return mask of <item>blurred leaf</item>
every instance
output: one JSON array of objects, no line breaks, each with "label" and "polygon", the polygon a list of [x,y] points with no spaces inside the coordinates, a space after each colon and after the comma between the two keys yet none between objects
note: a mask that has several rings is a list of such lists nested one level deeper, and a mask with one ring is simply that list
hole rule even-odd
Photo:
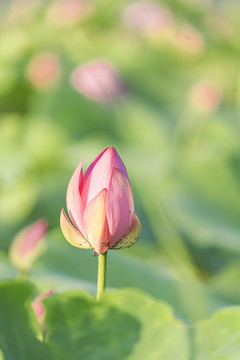
[{"label": "blurred leaf", "polygon": [[15,359],[20,360],[31,360],[35,359],[37,360],[48,359],[50,360],[49,353],[46,349],[45,345],[38,340],[37,335],[41,332],[35,317],[29,301],[29,298],[32,292],[32,287],[30,284],[18,281],[13,282],[0,283],[0,347],[5,360]]},{"label": "blurred leaf", "polygon": [[8,27],[6,32],[1,34],[0,43],[0,57],[1,61],[7,63],[7,64],[10,62],[14,62],[22,56],[27,49],[28,41],[28,33],[23,30],[19,28],[16,28],[11,30]]},{"label": "blurred leaf", "polygon": [[240,251],[239,240],[240,229],[239,225],[240,213],[240,207],[238,199],[240,195],[240,188],[237,179],[227,163],[224,159],[211,157],[211,153],[198,152],[181,160],[178,165],[175,179],[167,184],[165,196],[167,200],[169,208],[176,222],[180,228],[188,237],[191,242],[195,243],[199,246],[214,246],[232,250]]},{"label": "blurred leaf", "polygon": [[[176,313],[180,316],[191,321],[202,319],[211,314],[216,309],[225,303],[201,283],[195,280],[182,280],[176,272],[165,262],[154,253],[150,251],[148,257],[145,249],[145,259],[134,257],[133,249],[114,251],[109,251],[108,262],[107,284],[109,288],[130,287],[136,287],[147,292],[153,296],[168,302],[173,306]],[[97,265],[97,259],[92,255],[92,251],[83,250],[75,248],[68,244],[57,230],[56,233],[52,232],[52,236],[47,239],[48,251],[38,259],[31,273],[31,279],[35,282],[41,285],[43,291],[50,287],[58,291],[75,288],[81,288],[95,293],[96,289]],[[63,241],[54,240],[58,235]],[[140,246],[141,238],[134,247]],[[196,306],[198,310],[196,313]]]},{"label": "blurred leaf", "polygon": [[161,358],[184,360],[188,358],[188,343],[186,330],[181,322],[174,318],[168,306],[134,290],[119,291],[107,293],[104,299],[99,303],[84,293],[73,291],[53,296],[44,301],[47,309],[45,324],[48,330],[46,342],[51,348],[56,358],[62,360],[66,359],[70,360],[83,358],[88,359],[120,359],[147,359],[157,360]]},{"label": "blurred leaf", "polygon": [[6,254],[2,252],[0,252],[0,278],[2,279],[6,279],[15,278],[17,275],[17,269],[13,267],[14,266],[10,263],[8,258]]},{"label": "blurred leaf", "polygon": [[0,96],[2,96],[8,93],[14,86],[15,85],[17,76],[16,71],[13,71],[15,70],[9,67],[5,66],[0,68]]},{"label": "blurred leaf", "polygon": [[135,289],[125,289],[106,292],[102,300],[98,302],[87,293],[79,290],[73,290],[58,294],[54,294],[43,301],[46,312],[44,323],[46,337],[44,342],[38,340],[41,330],[30,302],[33,290],[33,286],[29,283],[18,280],[0,283],[0,358],[7,360],[13,359],[22,360],[43,359],[50,360],[103,359],[125,359],[134,360],[147,358],[153,360],[166,359],[193,360],[238,360],[240,355],[240,307],[234,307],[218,311],[209,319],[189,328],[179,320],[175,318],[169,305],[153,298]]},{"label": "blurred leaf", "polygon": [[35,204],[36,200],[37,190],[35,182],[30,178],[24,178],[26,179],[21,179],[16,183],[6,183],[4,187],[1,188],[0,193],[1,198],[0,209],[0,222],[4,224],[13,224],[22,221],[30,212]]},{"label": "blurred leaf", "polygon": [[208,320],[200,323],[196,328],[195,360],[238,360],[240,357],[240,307],[221,310],[216,313]]},{"label": "blurred leaf", "polygon": [[218,293],[222,298],[235,304],[239,304],[240,300],[240,290],[238,286],[235,285],[239,283],[238,282],[240,277],[240,264],[238,260],[236,259],[237,260],[232,260],[220,271],[213,276],[208,279],[208,285]]},{"label": "blurred leaf", "polygon": [[[132,356],[129,359],[155,359],[165,358],[169,359],[188,359],[188,342],[186,328],[182,323],[173,316],[171,309],[168,305],[154,299],[136,290],[125,290],[117,292],[113,292],[106,294],[105,298],[108,303],[112,304],[124,312],[137,317],[141,324],[141,335],[139,343],[134,349]],[[171,345],[174,341],[174,346]]]}]

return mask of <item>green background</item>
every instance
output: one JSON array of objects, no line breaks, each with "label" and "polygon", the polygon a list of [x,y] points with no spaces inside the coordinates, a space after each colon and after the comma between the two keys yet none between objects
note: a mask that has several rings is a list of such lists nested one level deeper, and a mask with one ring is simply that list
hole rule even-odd
[{"label": "green background", "polygon": [[[240,356],[240,315],[238,306],[240,299],[240,158],[239,128],[240,81],[239,64],[240,7],[237,1],[200,1],[182,0],[154,1],[160,10],[169,14],[169,22],[164,29],[137,29],[126,23],[125,15],[130,1],[88,0],[77,20],[66,24],[50,16],[54,1],[12,1],[0,3],[0,275],[1,281],[0,304],[0,348],[4,360],[39,359],[157,359],[238,360]],[[91,252],[74,248],[66,242],[59,228],[60,211],[65,205],[66,190],[70,178],[80,161],[84,160],[84,171],[104,148],[112,145],[117,149],[127,168],[133,192],[136,212],[142,224],[142,234],[135,246],[129,249],[109,253],[107,281],[109,292],[100,304],[95,303],[97,260]],[[126,87],[125,96],[101,103],[75,90],[69,80],[74,69],[95,59],[102,59],[113,66]],[[46,250],[36,261],[30,271],[28,282],[16,281],[17,271],[8,259],[8,248],[17,232],[40,218],[45,218],[50,225],[45,239]],[[28,78],[29,67],[34,58],[45,53],[53,53],[59,61],[59,75],[55,82],[39,87]],[[38,294],[51,288],[57,293],[46,301],[47,314],[45,320],[50,333],[44,345],[39,339],[39,328],[29,302]],[[202,98],[196,100],[194,96],[196,87],[205,82],[214,84],[220,100],[208,107]],[[183,46],[178,37],[182,29],[188,29]]]}]

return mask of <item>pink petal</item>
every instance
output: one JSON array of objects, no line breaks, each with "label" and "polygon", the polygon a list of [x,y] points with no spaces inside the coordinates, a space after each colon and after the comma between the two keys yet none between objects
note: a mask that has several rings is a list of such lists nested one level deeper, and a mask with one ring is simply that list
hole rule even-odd
[{"label": "pink petal", "polygon": [[15,238],[12,243],[9,249],[9,255],[12,263],[19,269],[23,271],[29,270],[34,261],[42,252],[44,248],[43,240],[48,226],[45,220],[42,219],[29,226],[20,231]]},{"label": "pink petal", "polygon": [[118,98],[125,94],[126,91],[125,86],[114,67],[110,64],[104,61],[98,60],[93,60],[95,61],[78,66],[73,72],[71,76],[71,83],[74,88],[79,92],[83,94],[87,97],[92,99],[96,101],[105,102]]},{"label": "pink petal", "polygon": [[49,290],[48,292],[39,295],[32,301],[32,305],[37,317],[39,323],[42,324],[44,319],[45,311],[44,304],[43,306],[42,300],[43,300],[48,297],[52,295],[54,292],[53,290]]},{"label": "pink petal", "polygon": [[139,237],[141,232],[141,225],[139,220],[136,214],[134,212],[133,223],[130,232],[124,237],[114,246],[110,249],[116,250],[130,247],[135,244]]},{"label": "pink petal", "polygon": [[84,213],[84,218],[85,226],[87,230],[87,235],[89,243],[91,244],[96,253],[101,254],[107,251],[109,246],[108,239],[108,226],[105,211],[105,207],[107,191],[106,189],[103,189],[87,206]]},{"label": "pink petal", "polygon": [[27,257],[29,255],[33,252],[37,245],[44,237],[46,233],[48,226],[47,222],[43,219],[41,219],[36,222],[27,228],[22,238],[22,240],[19,244],[18,250],[19,252],[19,256],[23,257]]},{"label": "pink petal", "polygon": [[106,208],[106,214],[108,223],[109,231],[109,241],[111,247],[115,245],[125,235],[129,232],[132,225],[133,216],[134,212],[132,193],[128,180],[126,176],[121,170],[114,168],[113,171],[110,185],[107,193]]},{"label": "pink petal", "polygon": [[87,178],[89,174],[90,173],[97,162],[102,156],[108,148],[107,148],[103,150],[96,158],[91,164],[86,171],[84,175],[83,182],[84,183],[85,183]]},{"label": "pink petal", "polygon": [[48,14],[50,16],[50,20],[61,24],[73,24],[77,22],[84,14],[86,9],[86,5],[84,0],[62,0],[64,1],[59,1],[55,2],[49,7]]},{"label": "pink petal", "polygon": [[74,225],[79,229],[81,233],[85,236],[86,233],[83,224],[83,207],[81,198],[80,193],[81,188],[83,179],[82,166],[83,161],[82,161],[74,173],[69,183],[67,191],[67,206],[69,215]]},{"label": "pink petal", "polygon": [[58,56],[54,53],[41,53],[38,55],[33,57],[28,65],[27,74],[28,79],[34,87],[39,88],[37,89],[42,89],[56,82],[60,76],[61,71],[60,64]]},{"label": "pink petal", "polygon": [[207,81],[200,81],[194,88],[191,95],[194,104],[198,109],[208,111],[213,110],[218,106],[221,99],[221,95],[220,90],[216,85]]},{"label": "pink petal", "polygon": [[124,20],[127,25],[131,27],[141,31],[154,30],[160,30],[165,28],[170,25],[171,21],[171,17],[169,13],[166,9],[161,6],[150,1],[138,1],[128,4],[124,12]]},{"label": "pink petal", "polygon": [[85,249],[90,249],[91,247],[89,243],[82,235],[78,230],[73,227],[73,226],[69,221],[63,209],[62,208],[60,219],[60,224],[62,232],[67,241],[73,246]]},{"label": "pink petal", "polygon": [[123,162],[115,148],[111,146],[111,147],[108,148],[109,153],[110,151],[112,162],[112,167],[116,168],[120,170],[124,173],[128,180],[128,174],[125,166]]},{"label": "pink petal", "polygon": [[83,207],[85,207],[98,193],[104,189],[108,189],[112,175],[112,171],[113,167],[121,170],[126,176],[128,178],[127,172],[125,166],[120,157],[115,149],[111,146],[103,151],[94,161],[87,170],[84,179],[83,189],[81,193],[81,197],[83,202]]}]

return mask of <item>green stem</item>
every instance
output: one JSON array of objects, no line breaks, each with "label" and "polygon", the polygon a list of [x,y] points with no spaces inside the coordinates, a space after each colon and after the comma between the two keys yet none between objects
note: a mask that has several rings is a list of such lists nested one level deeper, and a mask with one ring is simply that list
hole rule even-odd
[{"label": "green stem", "polygon": [[106,285],[106,278],[107,260],[107,252],[103,253],[105,254],[99,254],[98,259],[98,271],[97,290],[97,301],[99,301],[102,297],[105,291]]}]

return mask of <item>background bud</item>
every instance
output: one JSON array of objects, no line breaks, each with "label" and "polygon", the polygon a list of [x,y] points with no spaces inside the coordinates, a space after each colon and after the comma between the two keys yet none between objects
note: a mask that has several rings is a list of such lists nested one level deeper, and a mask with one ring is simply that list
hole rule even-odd
[{"label": "background bud", "polygon": [[29,226],[23,229],[17,234],[10,247],[9,252],[9,256],[11,261],[19,270],[24,272],[29,270],[35,260],[44,250],[43,241],[48,226],[46,220],[41,219]]},{"label": "background bud", "polygon": [[74,88],[81,93],[88,97],[97,101],[103,102],[119,97],[125,93],[125,89],[124,85],[116,71],[113,66],[106,62],[101,60],[95,60],[91,62],[80,66],[75,69],[71,76],[71,82]]}]

